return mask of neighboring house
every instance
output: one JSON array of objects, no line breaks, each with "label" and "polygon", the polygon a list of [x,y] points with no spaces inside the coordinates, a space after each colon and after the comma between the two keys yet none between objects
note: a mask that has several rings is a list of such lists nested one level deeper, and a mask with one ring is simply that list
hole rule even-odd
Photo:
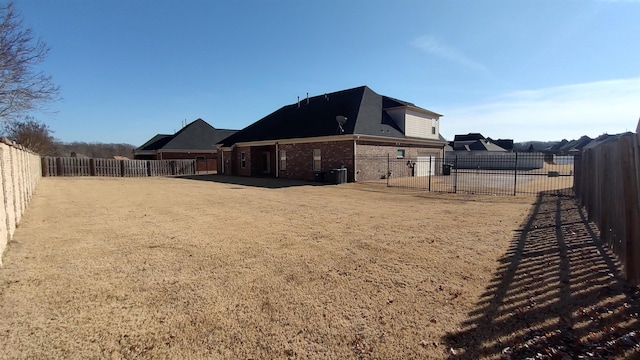
[{"label": "neighboring house", "polygon": [[441,140],[439,129],[441,115],[408,102],[380,95],[365,86],[350,89],[304,99],[281,108],[227,138],[218,145],[218,173],[245,176],[261,176],[313,180],[319,172],[339,168],[347,168],[347,181],[361,181],[379,179],[387,175],[387,156],[394,159],[421,160],[442,157],[445,141]]},{"label": "neighboring house", "polygon": [[591,148],[593,148],[603,143],[605,143],[609,141],[613,141],[623,135],[628,133],[623,133],[621,134],[614,134],[616,135],[604,134],[599,136],[591,140],[589,143],[582,147],[582,151],[585,151]]},{"label": "neighboring house", "polygon": [[492,169],[496,170],[513,169],[517,167],[519,169],[537,169],[542,167],[544,163],[544,158],[542,154],[534,152],[516,154],[513,150],[513,140],[509,139],[502,139],[494,140],[490,138],[486,138],[479,133],[471,133],[463,135],[455,135],[454,141],[450,142],[445,155],[445,162],[454,166],[459,169]]},{"label": "neighboring house", "polygon": [[[495,139],[487,138],[488,141],[494,144],[507,151],[514,151],[514,143],[513,139]],[[533,147],[532,147],[528,150],[533,151],[534,151]]]},{"label": "neighboring house", "polygon": [[557,150],[557,155],[576,155],[582,152],[583,148],[589,144],[593,140],[587,136],[583,136],[577,140],[573,140],[566,143]]},{"label": "neighboring house", "polygon": [[[489,138],[486,138],[479,133],[470,133],[465,135],[455,135],[454,140],[449,145],[452,152],[459,153],[474,153],[483,152],[481,153],[490,152],[506,152],[513,149],[513,140],[499,139],[501,140],[493,140]],[[498,142],[505,145],[511,149],[506,149],[497,144]]]},{"label": "neighboring house", "polygon": [[134,159],[151,160],[190,159],[197,159],[197,171],[214,170],[217,168],[217,150],[215,144],[238,131],[236,130],[217,129],[210,125],[202,119],[198,119],[183,127],[181,130],[172,135],[162,134],[158,134],[141,146],[134,150]]}]

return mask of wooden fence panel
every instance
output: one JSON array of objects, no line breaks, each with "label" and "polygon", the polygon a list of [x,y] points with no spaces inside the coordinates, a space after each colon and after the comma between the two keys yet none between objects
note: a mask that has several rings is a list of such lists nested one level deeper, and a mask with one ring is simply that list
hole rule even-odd
[{"label": "wooden fence panel", "polygon": [[57,170],[59,170],[58,174],[61,176],[90,176],[90,165],[89,158],[62,157],[64,158],[59,158],[61,161],[62,168]]},{"label": "wooden fence panel", "polygon": [[170,174],[165,170],[165,166],[167,163],[167,161],[159,160],[157,161],[151,161],[149,162],[150,176],[164,176]]},{"label": "wooden fence panel", "polygon": [[120,166],[118,160],[112,159],[95,159],[95,176],[101,176],[116,177],[121,176],[120,171]]},{"label": "wooden fence panel", "polygon": [[147,160],[121,160],[124,165],[124,171],[122,176],[127,177],[147,177]]},{"label": "wooden fence panel", "polygon": [[599,229],[601,238],[614,252],[623,265],[626,278],[636,285],[640,284],[640,135],[628,133],[620,136],[614,141],[605,143],[585,151],[578,159],[576,166],[575,192],[580,200],[580,204],[587,210],[589,219],[595,222]]},{"label": "wooden fence panel", "polygon": [[195,161],[190,161],[178,160],[180,161],[176,161],[175,170],[175,175],[188,175],[195,174],[196,172],[196,165]]},{"label": "wooden fence panel", "polygon": [[99,159],[64,157],[42,157],[41,162],[42,172],[43,176],[95,176],[128,177],[166,176],[183,175],[192,175],[196,173],[196,160],[129,160]]}]

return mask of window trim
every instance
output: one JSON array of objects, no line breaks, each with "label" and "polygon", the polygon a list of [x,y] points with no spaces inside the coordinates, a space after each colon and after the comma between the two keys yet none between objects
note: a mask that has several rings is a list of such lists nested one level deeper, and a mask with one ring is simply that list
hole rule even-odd
[{"label": "window trim", "polygon": [[286,169],[286,150],[282,149],[281,148],[279,155],[279,162],[280,160],[279,166],[280,164],[279,168],[281,171],[285,171]]},{"label": "window trim", "polygon": [[313,161],[312,166],[314,171],[320,171],[322,168],[322,154],[321,149],[313,149]]},{"label": "window trim", "polygon": [[240,163],[242,169],[246,168],[246,154],[245,152],[241,152],[240,155]]},{"label": "window trim", "polygon": [[396,156],[397,159],[401,159],[405,158],[406,153],[405,149],[397,149]]}]

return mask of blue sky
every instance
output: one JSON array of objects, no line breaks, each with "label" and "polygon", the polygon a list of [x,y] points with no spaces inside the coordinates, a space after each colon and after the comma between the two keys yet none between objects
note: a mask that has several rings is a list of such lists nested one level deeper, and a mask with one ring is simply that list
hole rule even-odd
[{"label": "blue sky", "polygon": [[118,142],[140,145],[157,133],[174,133],[184,120],[204,119],[216,128],[240,129],[300,98],[366,85],[381,94],[401,99],[444,115],[441,121],[441,134],[449,139],[459,133],[480,132],[493,138],[511,138],[517,141],[567,139],[636,130],[640,110],[640,0],[440,0],[340,0],[310,1],[261,0],[16,0],[15,4],[26,24],[52,49],[42,68],[61,88],[62,100],[51,105],[49,113],[38,114],[61,141]]}]

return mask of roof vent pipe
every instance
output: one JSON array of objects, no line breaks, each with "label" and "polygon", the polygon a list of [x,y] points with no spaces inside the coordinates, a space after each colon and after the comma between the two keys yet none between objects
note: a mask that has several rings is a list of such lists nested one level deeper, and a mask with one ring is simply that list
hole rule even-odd
[{"label": "roof vent pipe", "polygon": [[298,98],[297,103],[297,107],[300,108],[300,98],[298,95],[297,100]]},{"label": "roof vent pipe", "polygon": [[306,100],[307,106],[309,103],[309,94],[307,91],[307,95]]}]

